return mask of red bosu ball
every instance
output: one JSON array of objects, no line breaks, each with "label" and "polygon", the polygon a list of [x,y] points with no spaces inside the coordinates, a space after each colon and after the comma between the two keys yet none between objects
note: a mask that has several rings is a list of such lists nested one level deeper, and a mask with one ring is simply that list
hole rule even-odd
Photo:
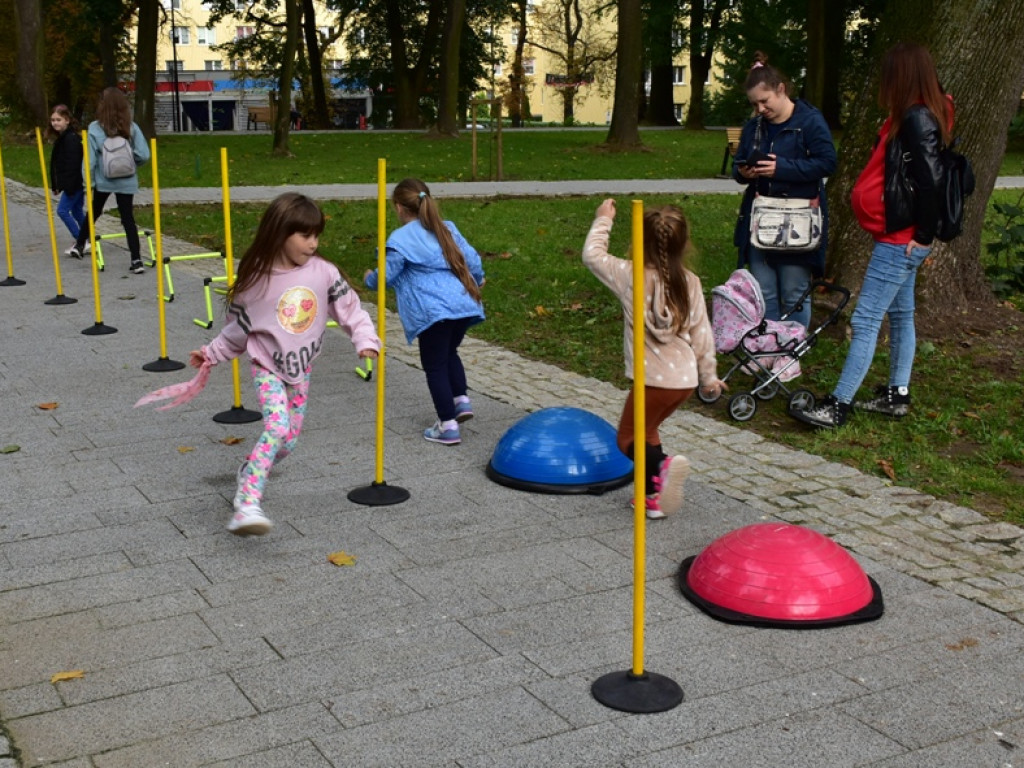
[{"label": "red bosu ball", "polygon": [[709,615],[724,621],[776,627],[821,627],[872,620],[881,616],[884,608],[880,589],[846,550],[822,534],[807,528],[780,522],[753,524],[731,532],[715,540],[698,555],[683,561],[678,576],[679,586],[686,597]]}]

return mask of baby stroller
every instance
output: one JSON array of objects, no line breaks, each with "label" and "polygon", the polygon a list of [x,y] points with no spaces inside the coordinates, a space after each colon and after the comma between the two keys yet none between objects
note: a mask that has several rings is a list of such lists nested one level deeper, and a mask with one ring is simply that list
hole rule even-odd
[{"label": "baby stroller", "polygon": [[[807,389],[789,390],[785,383],[800,375],[799,360],[815,345],[819,334],[836,320],[850,299],[849,289],[814,280],[798,301],[794,310],[800,307],[819,286],[839,295],[838,303],[827,318],[818,326],[809,330],[799,322],[787,320],[792,311],[788,312],[778,321],[766,320],[764,300],[758,282],[747,269],[737,269],[725,283],[712,289],[712,324],[717,353],[731,355],[735,361],[721,380],[727,382],[738,370],[753,377],[753,386],[748,390],[735,392],[728,401],[728,413],[736,421],[748,421],[755,414],[758,400],[770,400],[781,391],[789,398],[789,408],[802,410],[815,407],[814,395]],[[721,395],[707,397],[698,388],[698,395],[704,403],[714,403]]]}]

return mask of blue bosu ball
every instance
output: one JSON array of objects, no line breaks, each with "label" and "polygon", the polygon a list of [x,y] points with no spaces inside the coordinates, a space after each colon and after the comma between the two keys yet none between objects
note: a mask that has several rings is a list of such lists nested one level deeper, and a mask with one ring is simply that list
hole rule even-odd
[{"label": "blue bosu ball", "polygon": [[487,476],[497,483],[521,490],[562,494],[585,493],[598,494],[628,484],[633,478],[633,462],[617,448],[615,428],[599,416],[578,408],[555,407],[540,410],[521,419],[502,436],[486,469]]}]

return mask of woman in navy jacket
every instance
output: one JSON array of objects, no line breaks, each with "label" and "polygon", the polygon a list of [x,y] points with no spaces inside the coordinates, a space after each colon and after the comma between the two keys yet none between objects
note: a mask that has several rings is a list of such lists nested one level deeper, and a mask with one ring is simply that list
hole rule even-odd
[{"label": "woman in navy jacket", "polygon": [[[780,71],[766,63],[759,51],[745,83],[748,99],[757,114],[744,126],[733,164],[733,179],[747,186],[733,240],[739,251],[738,267],[748,267],[759,283],[765,301],[766,319],[777,320],[784,314],[808,327],[812,309],[808,299],[797,311],[793,308],[814,277],[823,275],[827,242],[828,214],[823,179],[835,171],[837,158],[831,133],[821,113],[807,102],[789,98],[789,82]],[[755,195],[789,198],[819,198],[822,209],[824,229],[820,247],[815,251],[800,253],[767,252],[752,246],[750,239],[750,210]]]}]

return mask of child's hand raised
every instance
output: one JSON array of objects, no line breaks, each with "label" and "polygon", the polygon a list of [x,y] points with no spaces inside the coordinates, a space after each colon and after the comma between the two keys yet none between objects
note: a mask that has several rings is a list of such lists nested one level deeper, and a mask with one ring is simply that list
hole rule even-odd
[{"label": "child's hand raised", "polygon": [[615,199],[609,198],[603,201],[598,207],[595,214],[595,217],[606,217],[614,220],[616,213]]}]

